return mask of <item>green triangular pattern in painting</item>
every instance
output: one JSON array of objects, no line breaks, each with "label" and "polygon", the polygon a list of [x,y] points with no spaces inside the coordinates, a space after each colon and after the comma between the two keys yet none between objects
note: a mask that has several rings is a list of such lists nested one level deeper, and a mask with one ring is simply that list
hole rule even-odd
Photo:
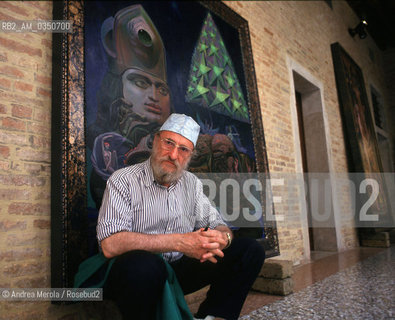
[{"label": "green triangular pattern in painting", "polygon": [[185,97],[187,102],[195,103],[212,111],[229,116],[237,120],[249,123],[249,117],[248,110],[240,84],[235,72],[232,61],[210,13],[208,13],[204,23],[192,57],[187,89]]}]

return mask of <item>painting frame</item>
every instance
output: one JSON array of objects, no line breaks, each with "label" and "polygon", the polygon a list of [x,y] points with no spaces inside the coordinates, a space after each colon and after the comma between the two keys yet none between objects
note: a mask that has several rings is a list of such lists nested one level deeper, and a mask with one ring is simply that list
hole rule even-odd
[{"label": "painting frame", "polygon": [[[87,127],[86,118],[85,75],[84,2],[78,1],[54,2],[54,20],[71,20],[73,24],[73,32],[65,34],[54,34],[53,41],[53,82],[52,105],[52,151],[51,224],[51,287],[71,287],[73,283],[73,276],[76,272],[79,264],[86,256],[88,249],[88,244],[82,233],[96,231],[87,221],[87,172],[86,133]],[[223,3],[215,1],[213,2],[201,2],[200,5],[238,30],[240,47],[242,54],[242,68],[244,72],[256,164],[257,172],[262,173],[269,173],[262,119],[261,116],[250,116],[261,114],[248,23],[247,21]],[[275,221],[264,226],[266,237],[263,242],[267,257],[279,255],[279,247]]]},{"label": "painting frame", "polygon": [[379,218],[378,222],[368,221],[362,221],[360,214],[361,210],[368,200],[372,193],[370,190],[365,193],[357,193],[355,207],[356,213],[355,217],[359,235],[361,242],[370,237],[377,232],[381,231],[393,223],[391,215],[391,205],[388,194],[388,190],[383,174],[383,170],[375,130],[373,117],[370,108],[363,74],[361,69],[358,65],[340,44],[337,42],[331,45],[332,56],[334,67],[336,84],[342,121],[342,125],[347,156],[348,171],[351,179],[357,186],[360,186],[362,181],[369,178],[373,179],[377,182],[380,191],[375,201],[369,210],[370,213],[378,214]]},{"label": "painting frame", "polygon": [[[347,149],[350,151],[348,157],[348,166],[350,172],[382,172],[382,167],[379,155],[377,142],[375,138],[375,130],[367,96],[363,74],[361,69],[339,43],[333,43],[331,47],[335,72],[337,89],[343,124],[344,133],[346,137],[345,141]],[[370,170],[364,165],[363,156],[360,149],[359,142],[356,136],[356,132],[362,131],[359,127],[366,125],[366,130],[369,135],[370,142],[373,146],[375,155],[370,155],[376,158],[377,168]],[[365,119],[364,123],[357,124],[352,112],[353,108],[353,94],[349,88],[353,85],[359,89],[359,103],[361,106],[361,110]]]}]

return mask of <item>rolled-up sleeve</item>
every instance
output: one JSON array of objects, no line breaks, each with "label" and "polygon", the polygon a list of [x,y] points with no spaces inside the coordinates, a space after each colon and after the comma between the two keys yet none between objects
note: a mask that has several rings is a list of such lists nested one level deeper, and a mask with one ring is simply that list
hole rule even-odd
[{"label": "rolled-up sleeve", "polygon": [[123,231],[127,231],[130,229],[131,221],[131,215],[129,213],[131,209],[130,193],[127,182],[118,175],[116,174],[111,176],[107,182],[106,190],[105,190],[99,214],[97,228],[97,237],[99,244],[104,239],[115,233]]}]

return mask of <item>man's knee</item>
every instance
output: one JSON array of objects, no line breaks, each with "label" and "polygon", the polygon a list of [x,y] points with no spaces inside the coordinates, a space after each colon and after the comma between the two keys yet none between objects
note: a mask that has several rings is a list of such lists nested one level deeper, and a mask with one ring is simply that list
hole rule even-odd
[{"label": "man's knee", "polygon": [[249,238],[248,250],[252,253],[250,253],[256,260],[261,262],[263,265],[263,263],[265,259],[265,251],[263,247],[259,242],[254,239]]},{"label": "man's knee", "polygon": [[136,293],[136,288],[143,290],[161,290],[167,278],[167,272],[165,264],[163,260],[159,255],[148,252],[146,251],[138,250],[136,251],[131,251],[123,254],[117,257],[112,268],[110,276],[112,279],[116,278],[116,282],[123,285],[125,287],[131,287]]},{"label": "man's knee", "polygon": [[104,295],[106,299],[114,300],[118,306],[122,314],[124,319],[155,319],[156,306],[162,295],[164,286],[168,276],[165,263],[162,258],[158,255],[139,250],[140,251],[131,251],[116,257],[104,287]]},{"label": "man's knee", "polygon": [[232,244],[239,253],[243,256],[243,260],[250,264],[253,263],[260,266],[264,263],[265,257],[265,251],[262,245],[252,238],[235,238]]}]

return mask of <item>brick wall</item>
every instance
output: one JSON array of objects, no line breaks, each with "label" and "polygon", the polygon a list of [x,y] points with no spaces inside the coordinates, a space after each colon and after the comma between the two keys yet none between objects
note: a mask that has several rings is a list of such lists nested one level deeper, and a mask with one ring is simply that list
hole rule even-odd
[{"label": "brick wall", "polygon": [[[13,33],[0,33],[0,245],[0,287],[50,287],[50,151],[51,87],[51,34]],[[363,70],[367,89],[372,82],[383,95],[387,94],[383,77],[382,54],[369,37],[363,41],[357,38],[351,39],[346,28],[357,25],[358,19],[344,1],[333,1],[333,10],[321,1],[304,2],[250,1],[244,2],[228,1],[225,3],[246,19],[249,25],[270,168],[270,172],[295,172],[296,165],[292,131],[290,100],[291,93],[287,57],[292,58],[323,83],[324,101],[330,129],[331,141],[332,166],[336,172],[347,172],[347,167],[330,46],[334,42],[339,42]],[[55,306],[45,302],[28,302],[8,303],[0,302],[0,319],[68,319],[89,317],[89,312],[82,305]],[[291,208],[294,215],[292,221],[279,225],[279,235],[282,257],[298,261],[304,254],[303,238],[299,216],[300,208],[296,205]],[[52,2],[0,1],[0,20],[29,19],[52,19]],[[340,230],[343,248],[353,247],[357,244],[352,222],[344,222]],[[275,208],[278,214],[288,214],[289,206]],[[370,48],[374,52],[376,63],[371,63],[368,52]]]},{"label": "brick wall", "polygon": [[[51,79],[52,37],[50,33],[35,34],[31,33],[8,33],[0,32],[0,204],[0,287],[50,287],[50,130],[51,108]],[[52,2],[27,2],[0,1],[0,20],[15,20],[52,19]],[[30,318],[31,310],[33,317],[35,313],[46,308],[46,303],[18,302],[20,303],[0,303],[0,319]]]},{"label": "brick wall", "polygon": [[[382,54],[370,36],[361,41],[358,37],[351,38],[347,30],[358,23],[358,18],[345,1],[333,1],[333,10],[323,1],[227,1],[226,4],[248,20],[255,64],[269,164],[270,172],[296,172],[296,153],[292,131],[292,122],[290,100],[292,94],[287,59],[290,58],[298,63],[323,84],[324,105],[329,125],[331,143],[330,147],[333,172],[347,172],[346,156],[330,45],[335,42],[339,42],[361,68],[363,72],[368,95],[370,100],[370,84],[374,84],[383,96],[387,95]],[[303,242],[302,228],[299,207],[295,206],[291,214],[287,205],[276,206],[276,213],[285,215],[285,223],[278,223],[281,257],[290,259],[296,262],[305,256],[305,248]],[[352,218],[342,216],[341,220],[339,249],[343,250],[358,245]],[[347,196],[342,196],[340,205],[341,209],[349,207]],[[372,62],[369,56],[369,49],[376,59]]]}]

